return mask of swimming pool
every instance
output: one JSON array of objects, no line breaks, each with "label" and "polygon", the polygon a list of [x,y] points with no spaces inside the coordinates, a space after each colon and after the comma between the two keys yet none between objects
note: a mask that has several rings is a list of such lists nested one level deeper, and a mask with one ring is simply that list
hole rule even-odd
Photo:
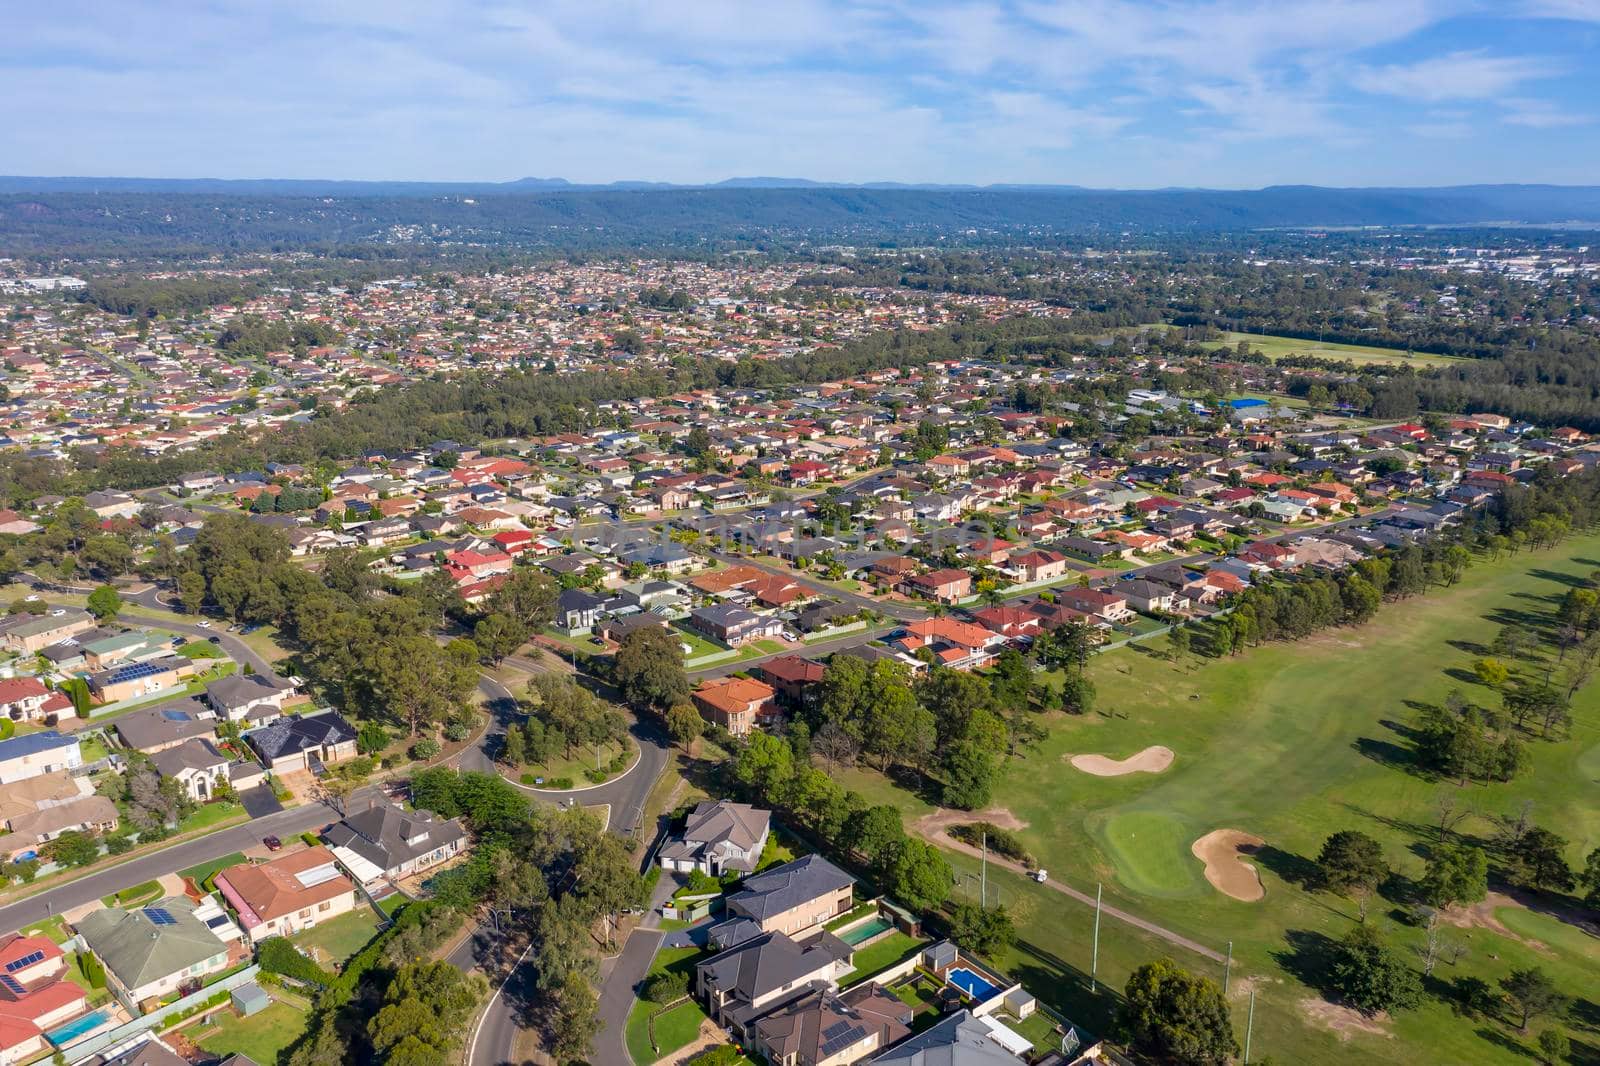
[{"label": "swimming pool", "polygon": [[980,1004],[1001,990],[978,973],[963,967],[958,967],[949,971],[947,981]]},{"label": "swimming pool", "polygon": [[46,1034],[51,1044],[60,1047],[70,1043],[105,1025],[110,1017],[109,1009],[101,1008],[72,1021]]},{"label": "swimming pool", "polygon": [[858,925],[838,933],[841,940],[853,947],[892,928],[894,923],[880,915]]}]

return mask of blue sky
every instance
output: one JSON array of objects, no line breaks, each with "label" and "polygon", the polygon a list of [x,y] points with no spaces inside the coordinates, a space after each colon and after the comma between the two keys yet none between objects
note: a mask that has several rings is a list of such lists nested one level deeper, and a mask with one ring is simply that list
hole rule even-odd
[{"label": "blue sky", "polygon": [[0,100],[6,101],[0,172],[13,174],[503,180],[529,175],[596,181],[638,178],[692,183],[758,173],[842,181],[1045,182],[1109,187],[1432,184],[1510,181],[1600,183],[1600,0],[1488,0],[1482,3],[1376,0],[990,2],[986,0],[702,0],[613,3],[606,0],[53,0],[8,5],[0,46]]}]

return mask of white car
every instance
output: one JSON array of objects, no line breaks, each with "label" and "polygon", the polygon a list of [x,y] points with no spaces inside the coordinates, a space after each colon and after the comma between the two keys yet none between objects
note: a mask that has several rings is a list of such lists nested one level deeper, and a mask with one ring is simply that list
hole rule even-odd
[{"label": "white car", "polygon": [[1043,883],[1048,880],[1048,874],[1047,870],[1042,868],[1032,872],[1029,876],[1036,882]]},{"label": "white car", "polygon": [[203,629],[210,629],[212,626],[212,622],[203,620],[197,623],[197,627]]}]

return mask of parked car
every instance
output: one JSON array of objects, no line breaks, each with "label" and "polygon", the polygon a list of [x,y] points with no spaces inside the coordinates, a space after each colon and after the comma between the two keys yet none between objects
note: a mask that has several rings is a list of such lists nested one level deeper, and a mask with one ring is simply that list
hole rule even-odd
[{"label": "parked car", "polygon": [[279,837],[274,835],[270,835],[263,838],[263,845],[271,852],[275,852],[282,849],[282,843]]}]

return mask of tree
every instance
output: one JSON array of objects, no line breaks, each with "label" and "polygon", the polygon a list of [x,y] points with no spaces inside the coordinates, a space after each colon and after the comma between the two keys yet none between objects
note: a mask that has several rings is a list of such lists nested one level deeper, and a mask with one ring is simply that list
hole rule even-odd
[{"label": "tree", "polygon": [[686,701],[690,691],[689,681],[684,671],[682,650],[677,639],[665,628],[652,626],[635,630],[624,637],[615,656],[614,667],[615,681],[629,703],[635,707],[662,710]]},{"label": "tree", "polygon": [[1546,1015],[1562,1016],[1565,1012],[1571,1000],[1541,968],[1515,969],[1500,981],[1500,986],[1513,1007],[1520,1015],[1519,1028],[1526,1033],[1531,1018]]},{"label": "tree", "polygon": [[1199,1066],[1222,1066],[1241,1051],[1234,1035],[1227,1006],[1220,988],[1209,978],[1195,977],[1166,958],[1139,967],[1129,976],[1118,1020],[1135,1049],[1156,1059]]},{"label": "tree", "polygon": [[996,757],[972,741],[962,740],[950,746],[940,764],[943,780],[940,796],[943,805],[965,810],[976,810],[989,803],[998,769]]},{"label": "tree", "polygon": [[1541,827],[1534,827],[1523,833],[1510,849],[1509,879],[1519,886],[1553,892],[1567,892],[1573,888],[1576,880],[1565,858],[1567,842],[1564,838]]},{"label": "tree", "polygon": [[1383,942],[1374,929],[1364,924],[1354,927],[1342,940],[1329,965],[1329,984],[1345,1003],[1368,1015],[1412,1008],[1420,1002],[1422,991],[1420,976],[1392,949]]},{"label": "tree", "polygon": [[1481,901],[1487,894],[1488,859],[1482,849],[1469,846],[1454,846],[1442,844],[1434,848],[1427,862],[1421,885],[1422,897],[1432,905],[1441,907]]},{"label": "tree", "polygon": [[1473,665],[1474,673],[1481,683],[1492,688],[1498,688],[1506,683],[1510,676],[1508,668],[1497,659],[1485,657],[1475,661]]},{"label": "tree", "polygon": [[1325,841],[1317,860],[1323,885],[1329,889],[1354,897],[1359,903],[1361,919],[1365,919],[1367,902],[1372,892],[1390,874],[1381,846],[1375,839],[1357,830],[1345,830],[1333,834]]},{"label": "tree", "polygon": [[1585,862],[1584,870],[1578,878],[1587,890],[1585,900],[1591,906],[1600,908],[1600,846],[1589,853]]},{"label": "tree", "polygon": [[442,1060],[442,1055],[458,1043],[487,987],[481,976],[469,975],[443,961],[413,963],[399,968],[385,991],[382,1006],[368,1024],[368,1036],[380,1060],[387,1063],[417,1063]]},{"label": "tree", "polygon": [[185,571],[177,577],[178,598],[186,612],[197,615],[204,603],[207,587],[205,577],[196,571]]},{"label": "tree", "polygon": [[107,585],[101,585],[88,595],[87,606],[97,619],[102,622],[115,619],[122,607],[121,597],[114,587]]},{"label": "tree", "polygon": [[517,568],[490,595],[485,603],[487,615],[500,614],[513,620],[527,632],[536,632],[553,621],[560,588],[551,576],[541,571],[528,568]]},{"label": "tree", "polygon": [[950,938],[965,950],[981,955],[991,956],[1010,947],[1015,941],[1015,929],[1011,918],[1003,906],[984,908],[968,902],[959,902],[950,911]]},{"label": "tree", "polygon": [[907,838],[896,850],[890,873],[891,891],[895,898],[915,910],[930,911],[940,906],[949,896],[953,882],[953,874],[947,861],[934,847],[920,840]]},{"label": "tree", "polygon": [[685,703],[676,703],[668,711],[666,717],[666,726],[674,741],[686,750],[702,734],[704,727],[704,720],[692,704]]},{"label": "tree", "polygon": [[518,649],[528,638],[528,631],[524,626],[507,615],[500,613],[491,613],[480,619],[473,628],[473,641],[488,662],[497,666]]},{"label": "tree", "polygon": [[78,831],[69,831],[61,834],[43,846],[42,851],[57,863],[68,866],[86,866],[98,859],[100,854],[100,842],[90,834]]},{"label": "tree", "polygon": [[1569,1038],[1558,1028],[1552,1027],[1542,1031],[1537,1042],[1542,1060],[1549,1066],[1558,1066],[1568,1060],[1571,1048]]}]

